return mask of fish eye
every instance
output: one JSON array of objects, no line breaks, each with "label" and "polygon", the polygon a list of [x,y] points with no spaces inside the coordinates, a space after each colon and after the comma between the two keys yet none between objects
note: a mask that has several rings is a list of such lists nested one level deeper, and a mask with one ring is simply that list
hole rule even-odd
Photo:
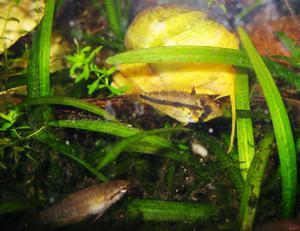
[{"label": "fish eye", "polygon": [[208,105],[205,105],[204,108],[204,113],[208,115],[209,114],[212,112],[212,108]]},{"label": "fish eye", "polygon": [[199,102],[200,102],[201,107],[202,107],[206,104],[206,100],[204,98],[200,98]]}]

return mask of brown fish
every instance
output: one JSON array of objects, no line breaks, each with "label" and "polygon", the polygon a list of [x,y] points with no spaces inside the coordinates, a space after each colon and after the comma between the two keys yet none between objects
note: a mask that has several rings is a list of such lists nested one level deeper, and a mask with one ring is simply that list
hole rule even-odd
[{"label": "brown fish", "polygon": [[71,194],[66,197],[61,201],[57,203],[45,210],[40,213],[40,219],[43,224],[54,224],[59,226],[77,222],[81,221],[87,217],[91,215],[98,214],[94,221],[98,219],[110,206],[123,197],[127,190],[129,185],[129,181],[117,180],[98,185],[94,185],[79,191]]},{"label": "brown fish", "polygon": [[256,228],[255,231],[300,231],[300,223],[298,220],[292,219],[284,219],[286,220],[281,220],[268,223],[263,225]]},{"label": "brown fish", "polygon": [[158,110],[181,122],[185,124],[192,123],[207,121],[222,115],[222,112],[220,106],[216,100],[217,96],[213,96],[197,94],[194,88],[192,88],[191,93],[176,91],[164,91],[147,93],[143,92],[138,96],[144,101]]}]

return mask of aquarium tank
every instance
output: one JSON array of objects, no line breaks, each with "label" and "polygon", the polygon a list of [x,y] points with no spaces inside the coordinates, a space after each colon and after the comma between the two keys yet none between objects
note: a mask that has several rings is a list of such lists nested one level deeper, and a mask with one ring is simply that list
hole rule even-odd
[{"label": "aquarium tank", "polygon": [[300,0],[90,0],[0,0],[0,230],[181,230],[238,230],[243,231],[300,230],[300,191],[298,173],[300,142]]}]

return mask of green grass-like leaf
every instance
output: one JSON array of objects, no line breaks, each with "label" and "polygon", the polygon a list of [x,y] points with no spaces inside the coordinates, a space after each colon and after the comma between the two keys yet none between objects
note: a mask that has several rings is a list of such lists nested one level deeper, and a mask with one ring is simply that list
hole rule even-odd
[{"label": "green grass-like leaf", "polygon": [[239,50],[222,48],[205,46],[166,46],[164,47],[158,47],[148,48],[133,50],[118,54],[107,59],[106,62],[110,64],[133,63],[148,63],[171,62],[198,62],[215,63],[219,63],[235,65],[243,67],[252,67],[245,53]]},{"label": "green grass-like leaf", "polygon": [[240,223],[241,226],[240,231],[248,231],[252,230],[252,226],[254,221],[256,211],[256,207],[259,199],[261,184],[271,151],[271,145],[274,139],[273,133],[268,133],[270,134],[265,135],[258,148],[258,150],[254,157],[249,170],[245,184],[245,187],[241,199],[239,215]]},{"label": "green grass-like leaf", "polygon": [[111,148],[107,149],[107,153],[106,154],[100,161],[97,166],[97,170],[103,167],[109,163],[113,161],[123,152],[125,148],[132,144],[141,142],[144,138],[159,134],[167,134],[176,132],[180,132],[189,131],[189,129],[181,128],[163,128],[161,129],[155,129],[147,131],[143,131],[138,133],[135,135],[131,136],[128,138],[121,141],[114,145],[113,144],[113,148]]},{"label": "green grass-like leaf", "polygon": [[194,161],[191,154],[187,152],[183,153],[178,152],[177,150],[169,149],[163,149],[162,151],[161,147],[154,146],[147,143],[141,142],[143,143],[130,145],[124,149],[126,152],[135,153],[138,155],[141,153],[144,154],[149,154],[177,161],[178,162],[185,164],[192,167],[192,168],[196,169],[195,165],[193,161]]},{"label": "green grass-like leaf", "polygon": [[[252,118],[241,118],[237,113],[237,132],[238,152],[241,171],[244,180],[246,179],[248,170],[254,155],[254,140],[252,122]],[[237,110],[243,110],[250,111],[249,88],[249,77],[245,74],[237,74],[236,79],[236,104]]]},{"label": "green grass-like leaf", "polygon": [[294,141],[288,116],[278,89],[269,71],[253,45],[245,31],[241,27],[238,30],[241,41],[246,51],[253,66],[260,85],[261,86],[269,108],[273,125],[277,143],[280,162],[282,182],[282,193],[283,217],[291,217],[293,213],[295,204],[297,184],[297,162]]},{"label": "green grass-like leaf", "polygon": [[[102,121],[98,120],[99,121],[83,120],[60,120],[58,121],[53,121],[48,123],[48,125],[53,126],[73,128],[80,129],[97,132],[109,134],[120,137],[125,137],[123,138],[129,137],[138,133],[142,131],[141,130],[134,128],[133,129],[130,125],[119,123],[106,121]],[[160,147],[167,148],[171,147],[171,143],[167,140],[163,138],[156,136],[148,136],[150,137],[146,137],[142,140],[144,141],[155,146],[156,147]]]},{"label": "green grass-like leaf", "polygon": [[129,218],[134,219],[140,218],[144,221],[151,221],[160,222],[158,221],[167,222],[198,222],[202,220],[208,220],[213,219],[219,214],[219,209],[215,205],[209,204],[205,204],[182,202],[169,201],[153,200],[148,200],[134,199],[128,203],[128,214]]},{"label": "green grass-like leaf", "polygon": [[285,66],[278,63],[270,59],[266,58],[264,58],[264,61],[268,68],[271,72],[274,77],[281,79],[288,82],[289,83],[294,86],[299,92],[300,90],[300,75],[292,71]]},{"label": "green grass-like leaf", "polygon": [[20,212],[20,211],[29,209],[33,207],[32,205],[27,202],[21,201],[9,201],[11,202],[6,202],[0,203],[0,215],[2,215],[8,213]]},{"label": "green grass-like leaf", "polygon": [[276,34],[277,36],[287,48],[291,53],[293,57],[298,58],[300,58],[300,49],[297,45],[297,42],[294,40],[290,38],[283,32],[277,32]]},{"label": "green grass-like leaf", "polygon": [[120,3],[116,3],[115,0],[104,0],[104,4],[108,18],[108,19],[110,26],[118,39],[121,41],[123,40],[123,34],[121,24],[120,16],[120,12],[118,11],[117,4],[121,4]]},{"label": "green grass-like leaf", "polygon": [[[28,98],[36,98],[40,96],[41,95],[40,90],[39,70],[39,36],[39,28],[37,28],[33,37],[31,48],[29,54],[28,70],[27,83],[27,94]],[[12,87],[13,87],[17,85],[13,85]],[[20,78],[17,79],[20,80]],[[22,81],[21,84],[23,84]]]},{"label": "green grass-like leaf", "polygon": [[40,96],[46,96],[50,94],[50,55],[51,37],[53,17],[55,5],[55,0],[48,0],[46,4],[44,15],[40,25],[39,25],[34,38],[32,47],[30,53],[29,67],[28,86],[28,94],[29,98],[32,98]]},{"label": "green grass-like leaf", "polygon": [[52,25],[55,6],[55,0],[48,0],[46,4],[45,13],[44,12],[44,17],[41,23],[39,54],[39,66],[40,82],[40,86],[41,96],[46,96],[50,94],[50,57],[51,39]]},{"label": "green grass-like leaf", "polygon": [[27,101],[23,104],[26,106],[31,105],[39,105],[52,104],[70,106],[78,108],[84,110],[88,111],[97,115],[102,116],[106,119],[114,121],[116,121],[116,118],[109,113],[103,109],[94,105],[78,99],[66,97],[56,96],[45,96],[47,97],[42,97],[31,99],[25,100]]}]

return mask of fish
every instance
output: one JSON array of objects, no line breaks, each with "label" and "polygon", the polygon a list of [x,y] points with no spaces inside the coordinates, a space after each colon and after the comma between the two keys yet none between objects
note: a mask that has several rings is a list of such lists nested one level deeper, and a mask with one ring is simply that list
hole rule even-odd
[{"label": "fish", "polygon": [[[159,77],[155,79],[155,82],[151,83],[155,90],[147,91],[144,88],[135,78],[129,78],[129,76],[125,79],[119,76],[125,87],[128,91],[126,97],[133,100],[137,100],[150,105],[154,108],[180,122],[185,125],[190,123],[205,122],[223,115],[220,104],[218,100],[219,95],[197,94],[196,90],[197,86],[192,86],[186,83],[176,84],[165,84],[163,80]],[[126,74],[119,72],[120,75],[126,76]]]},{"label": "fish", "polygon": [[116,180],[100,184],[94,185],[81,190],[71,194],[67,196],[61,201],[56,203],[50,207],[39,213],[39,217],[42,224],[49,224],[59,226],[80,222],[89,216],[93,215],[97,215],[94,220],[95,221],[101,217],[109,207],[119,200],[124,196],[127,191],[129,187],[129,182],[124,180]]},{"label": "fish", "polygon": [[169,116],[184,124],[202,122],[204,122],[220,116],[222,115],[222,111],[219,103],[217,102],[216,97],[211,95],[197,94],[194,88],[192,88],[191,93],[180,91],[164,91],[152,92],[148,93],[144,92],[140,93],[139,96],[141,100],[147,103],[156,109]]},{"label": "fish", "polygon": [[256,228],[255,231],[275,231],[273,230],[280,231],[300,231],[300,224],[299,220],[293,219],[283,219],[285,220],[280,220],[268,223],[263,225]]}]

